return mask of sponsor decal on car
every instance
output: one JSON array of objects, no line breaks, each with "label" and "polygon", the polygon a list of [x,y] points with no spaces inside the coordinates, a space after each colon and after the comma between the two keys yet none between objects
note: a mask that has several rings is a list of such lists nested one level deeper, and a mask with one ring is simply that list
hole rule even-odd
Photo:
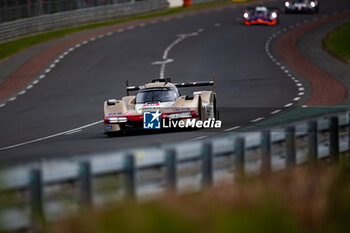
[{"label": "sponsor decal on car", "polygon": [[163,128],[221,128],[222,126],[222,122],[219,120],[212,119],[208,119],[204,121],[195,119],[187,119],[185,120],[171,120],[167,121],[163,120]]},{"label": "sponsor decal on car", "polygon": [[161,113],[160,114],[158,109],[157,111],[148,111],[143,112],[143,128],[146,129],[160,129],[161,127],[161,117],[160,119]]},{"label": "sponsor decal on car", "polygon": [[111,130],[112,130],[112,126],[108,125],[107,124],[106,129]]},{"label": "sponsor decal on car", "polygon": [[[161,119],[161,114],[158,109],[157,111],[153,111],[143,112],[143,128],[146,129],[159,129],[164,128],[162,129],[181,128],[221,128],[223,123],[219,120],[213,119],[211,118],[204,121],[202,120],[198,120],[194,118],[190,118],[182,119],[181,118],[174,120],[167,118],[169,119]],[[177,114],[171,114],[174,115],[181,115],[181,113]]]}]

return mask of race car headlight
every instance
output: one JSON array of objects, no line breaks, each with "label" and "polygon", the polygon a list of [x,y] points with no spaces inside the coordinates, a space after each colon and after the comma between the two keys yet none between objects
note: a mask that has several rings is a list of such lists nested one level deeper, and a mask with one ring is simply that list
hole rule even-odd
[{"label": "race car headlight", "polygon": [[285,6],[288,7],[290,6],[290,3],[289,2],[285,2]]},{"label": "race car headlight", "polygon": [[277,19],[277,14],[278,13],[274,12],[271,14],[271,18],[275,19],[276,17]]},{"label": "race car headlight", "polygon": [[109,118],[108,119],[108,123],[125,123],[129,120],[128,119],[127,117],[111,117]]},{"label": "race car headlight", "polygon": [[249,18],[249,15],[246,11],[243,16],[246,20],[247,19]]},{"label": "race car headlight", "polygon": [[191,116],[191,112],[184,112],[182,113],[176,113],[167,115],[167,118],[171,119],[175,119],[190,118]]},{"label": "race car headlight", "polygon": [[312,1],[311,4],[310,2],[311,7],[315,7],[316,5],[316,3]]}]

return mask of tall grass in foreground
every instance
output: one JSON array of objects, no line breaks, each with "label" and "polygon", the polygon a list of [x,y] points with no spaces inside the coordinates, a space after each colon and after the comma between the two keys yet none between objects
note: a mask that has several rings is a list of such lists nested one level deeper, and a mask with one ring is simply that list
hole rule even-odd
[{"label": "tall grass in foreground", "polygon": [[119,204],[111,211],[97,210],[79,215],[59,224],[52,224],[47,232],[52,233],[110,233],[114,232],[131,233],[145,232],[150,233],[219,233],[232,232],[243,233],[247,232],[272,233],[300,233],[304,232],[331,233],[345,233],[350,232],[350,167],[327,167],[315,169],[305,168],[299,168],[295,170],[274,173],[269,177],[248,178],[234,185],[222,185],[204,192],[186,196],[165,195],[155,201],[143,204],[139,204],[129,201]]}]

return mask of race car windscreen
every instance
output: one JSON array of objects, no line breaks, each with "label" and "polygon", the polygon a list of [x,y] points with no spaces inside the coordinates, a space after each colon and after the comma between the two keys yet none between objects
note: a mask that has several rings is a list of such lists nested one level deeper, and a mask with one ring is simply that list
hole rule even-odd
[{"label": "race car windscreen", "polygon": [[142,91],[137,93],[136,98],[136,104],[152,103],[157,102],[170,102],[175,101],[178,96],[177,96],[176,92],[168,90],[145,90],[147,91]]}]

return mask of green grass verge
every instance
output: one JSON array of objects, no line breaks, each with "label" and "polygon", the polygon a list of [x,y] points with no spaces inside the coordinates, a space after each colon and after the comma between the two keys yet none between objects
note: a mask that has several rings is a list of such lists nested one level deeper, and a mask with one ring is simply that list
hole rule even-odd
[{"label": "green grass verge", "polygon": [[343,61],[347,63],[350,63],[350,22],[349,22],[342,25],[334,30],[328,34],[323,43],[326,50]]},{"label": "green grass verge", "polygon": [[[200,4],[185,8],[181,8],[183,7],[169,9],[148,14],[117,19],[115,20],[97,23],[94,23],[86,25],[69,28],[57,30],[40,34],[25,37],[11,41],[0,44],[0,60],[8,57],[20,51],[30,47],[34,45],[54,39],[62,37],[73,33],[90,29],[102,27],[131,21],[144,19],[162,16],[183,12],[202,9],[211,7],[220,6],[231,4],[235,4],[230,0],[226,0],[224,1]],[[253,0],[246,0],[249,1],[255,1]]]}]

